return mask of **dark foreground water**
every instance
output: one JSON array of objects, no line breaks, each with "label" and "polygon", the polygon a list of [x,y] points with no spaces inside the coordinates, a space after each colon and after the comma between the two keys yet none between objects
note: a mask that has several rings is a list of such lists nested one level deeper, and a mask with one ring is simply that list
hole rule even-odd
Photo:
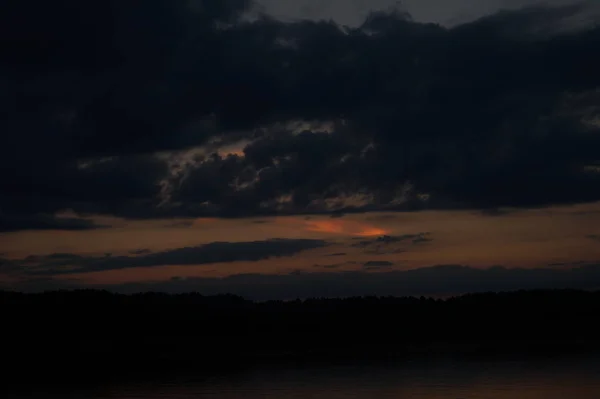
[{"label": "dark foreground water", "polygon": [[600,359],[579,358],[489,361],[439,360],[402,362],[393,364],[338,366],[262,368],[235,373],[208,375],[189,375],[176,378],[161,378],[148,382],[109,383],[86,387],[79,386],[75,380],[70,387],[43,386],[31,387],[24,386],[20,393],[9,393],[5,398],[28,398],[35,399],[58,398],[168,399],[217,398],[222,399],[253,398],[279,399],[364,399],[387,398],[439,399],[503,399],[507,398],[534,399],[600,399]]}]

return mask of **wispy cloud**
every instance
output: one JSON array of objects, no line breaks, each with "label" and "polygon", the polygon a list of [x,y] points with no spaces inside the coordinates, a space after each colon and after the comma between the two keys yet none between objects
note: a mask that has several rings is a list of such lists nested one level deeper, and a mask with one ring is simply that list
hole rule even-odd
[{"label": "wispy cloud", "polygon": [[412,245],[421,244],[433,241],[430,237],[432,233],[426,232],[423,233],[398,235],[396,236],[385,235],[370,239],[361,240],[351,245],[353,247],[362,249],[365,253],[370,254],[378,255],[387,254],[394,254],[403,252],[407,249],[407,245]]},{"label": "wispy cloud", "polygon": [[363,268],[366,270],[375,270],[391,268],[394,264],[393,262],[385,261],[369,261],[365,263],[364,262]]},{"label": "wispy cloud", "polygon": [[45,256],[30,256],[22,260],[8,261],[14,273],[36,276],[51,276],[105,271],[147,267],[155,267],[173,265],[197,265],[243,261],[257,261],[275,257],[288,257],[312,249],[321,248],[327,246],[328,242],[323,240],[303,239],[271,239],[271,240],[248,242],[215,242],[194,247],[189,247],[157,252],[149,252],[145,250],[136,251],[130,256],[112,256],[108,254],[101,256],[85,256],[73,254],[53,254]]}]

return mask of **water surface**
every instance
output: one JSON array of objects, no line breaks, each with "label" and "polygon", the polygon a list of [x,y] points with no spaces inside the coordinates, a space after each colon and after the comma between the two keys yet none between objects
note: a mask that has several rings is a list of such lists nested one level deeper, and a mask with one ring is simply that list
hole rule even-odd
[{"label": "water surface", "polygon": [[109,384],[93,388],[79,388],[70,390],[46,389],[44,393],[12,394],[8,398],[21,398],[42,399],[64,397],[99,399],[190,399],[195,398],[236,399],[240,398],[253,399],[372,399],[376,398],[451,399],[535,399],[600,399],[600,359],[565,358],[553,359],[490,361],[438,360],[405,362],[382,365],[355,365],[351,366],[263,368],[225,375],[191,375],[148,382]]}]

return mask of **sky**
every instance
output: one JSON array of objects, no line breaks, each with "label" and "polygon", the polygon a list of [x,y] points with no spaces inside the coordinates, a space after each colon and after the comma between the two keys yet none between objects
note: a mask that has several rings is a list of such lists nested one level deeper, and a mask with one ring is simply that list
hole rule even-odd
[{"label": "sky", "polygon": [[370,0],[235,0],[57,1],[25,0],[6,5],[0,15],[0,222],[0,289],[31,291],[73,288],[100,288],[123,292],[144,291],[234,293],[257,299],[362,295],[450,295],[462,292],[530,288],[600,288],[600,116],[600,26],[598,2],[506,0]]}]

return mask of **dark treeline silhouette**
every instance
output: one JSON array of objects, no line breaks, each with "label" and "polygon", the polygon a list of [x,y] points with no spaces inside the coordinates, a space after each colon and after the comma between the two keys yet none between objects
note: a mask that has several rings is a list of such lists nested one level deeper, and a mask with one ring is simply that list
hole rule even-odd
[{"label": "dark treeline silhouette", "polygon": [[172,295],[157,293],[122,295],[103,291],[82,290],[30,294],[0,292],[4,363],[8,365],[12,379],[22,375],[31,378],[65,376],[78,378],[153,371],[160,373],[184,369],[223,370],[263,363],[384,360],[396,360],[422,355],[499,356],[522,353],[551,355],[572,352],[588,353],[600,349],[600,324],[596,320],[600,312],[600,292],[570,291],[566,290],[471,294],[445,299],[419,298],[369,297],[338,299],[315,299],[291,301],[252,302],[232,295],[206,297],[199,294]]}]

